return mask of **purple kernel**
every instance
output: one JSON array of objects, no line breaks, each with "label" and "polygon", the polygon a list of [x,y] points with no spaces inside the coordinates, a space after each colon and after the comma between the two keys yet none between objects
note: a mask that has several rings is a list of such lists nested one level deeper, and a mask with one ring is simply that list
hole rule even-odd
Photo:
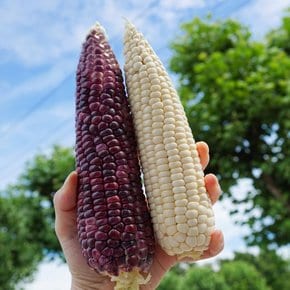
[{"label": "purple kernel", "polygon": [[115,170],[103,170],[103,176],[111,176],[115,174]]},{"label": "purple kernel", "polygon": [[116,248],[114,250],[113,256],[115,257],[119,257],[124,256],[124,250],[120,247]]},{"label": "purple kernel", "polygon": [[118,179],[114,176],[107,176],[106,178],[105,176],[103,181],[106,183],[109,183],[114,182]]},{"label": "purple kernel", "polygon": [[115,202],[117,203],[112,203],[108,204],[108,209],[120,209],[121,207],[121,203],[119,202]]},{"label": "purple kernel", "polygon": [[115,155],[114,155],[116,159],[122,159],[126,158],[126,154],[122,151],[117,152]]},{"label": "purple kernel", "polygon": [[115,116],[116,114],[116,110],[114,108],[110,108],[107,113],[112,116]]},{"label": "purple kernel", "polygon": [[123,122],[123,118],[121,116],[117,115],[115,115],[113,119],[118,123],[122,124]]},{"label": "purple kernel", "polygon": [[135,255],[137,254],[138,250],[137,246],[132,246],[126,249],[126,254],[130,256]]},{"label": "purple kernel", "polygon": [[109,155],[105,157],[104,156],[103,162],[106,163],[114,162],[115,161],[114,157],[115,156]]},{"label": "purple kernel", "polygon": [[90,218],[86,218],[85,220],[85,224],[88,225],[95,225],[95,218],[91,217]]},{"label": "purple kernel", "polygon": [[106,204],[106,199],[102,197],[100,198],[95,198],[93,202],[94,205],[102,205]]},{"label": "purple kernel", "polygon": [[107,149],[107,145],[103,143],[102,144],[98,144],[96,147],[96,151],[106,150]]},{"label": "purple kernel", "polygon": [[104,193],[103,191],[96,191],[92,193],[92,198],[95,200],[101,198],[103,198],[105,194]]},{"label": "purple kernel", "polygon": [[[96,219],[102,219],[107,217],[107,212],[105,211],[99,211],[97,212],[96,212],[94,216],[95,216]],[[97,221],[96,222],[97,224]]]},{"label": "purple kernel", "polygon": [[99,157],[103,158],[109,154],[108,150],[102,150],[98,152]]},{"label": "purple kernel", "polygon": [[116,169],[116,164],[112,162],[108,162],[110,163],[104,163],[103,165],[103,169]]},{"label": "purple kernel", "polygon": [[127,263],[132,267],[134,267],[138,265],[138,257],[136,255],[132,255],[134,256],[127,257]]},{"label": "purple kernel", "polygon": [[120,244],[119,240],[115,239],[108,239],[107,241],[107,245],[111,248],[117,248]]},{"label": "purple kernel", "polygon": [[94,116],[92,119],[92,123],[96,125],[100,123],[99,122],[101,121],[101,116]]},{"label": "purple kernel", "polygon": [[131,181],[127,178],[121,178],[118,180],[119,184],[129,184],[130,182]]},{"label": "purple kernel", "polygon": [[132,224],[136,221],[135,220],[133,217],[129,216],[128,217],[124,217],[123,220],[123,221],[126,225],[131,224]]},{"label": "purple kernel", "polygon": [[101,171],[94,171],[96,172],[91,172],[89,175],[91,179],[98,178],[100,178],[102,175]]},{"label": "purple kernel", "polygon": [[106,244],[104,241],[100,240],[97,241],[96,240],[94,245],[96,249],[100,251],[105,248]]},{"label": "purple kernel", "polygon": [[110,147],[115,146],[117,146],[121,143],[116,139],[112,139],[114,140],[111,140],[106,144]]},{"label": "purple kernel", "polygon": [[127,165],[128,162],[127,159],[123,158],[121,159],[116,160],[116,164],[119,165]]},{"label": "purple kernel", "polygon": [[119,178],[127,178],[128,176],[128,175],[125,171],[119,170],[117,170],[116,173],[116,177]]},{"label": "purple kernel", "polygon": [[93,185],[91,189],[93,190],[91,191],[102,191],[104,188],[103,184],[95,184],[97,185]]},{"label": "purple kernel", "polygon": [[102,218],[97,220],[96,221],[96,225],[99,226],[107,224],[108,222],[107,218]]},{"label": "purple kernel", "polygon": [[107,129],[109,125],[108,124],[108,123],[102,121],[98,124],[98,128],[97,126],[98,130],[102,131],[101,130]]},{"label": "purple kernel", "polygon": [[124,241],[129,241],[134,240],[135,236],[134,234],[124,232],[123,234],[122,232],[121,239]]},{"label": "purple kernel", "polygon": [[133,216],[133,211],[128,209],[123,209],[121,213],[121,214],[122,217],[126,217]]},{"label": "purple kernel", "polygon": [[124,223],[121,222],[117,224],[112,227],[120,232],[123,232],[125,225],[124,227]]},{"label": "purple kernel", "polygon": [[91,208],[91,210],[86,210],[88,211],[84,212],[84,217],[86,218],[94,216],[94,212]]},{"label": "purple kernel", "polygon": [[121,212],[121,210],[117,209],[113,210],[109,210],[108,212],[108,216],[120,216]]},{"label": "purple kernel", "polygon": [[109,150],[111,154],[113,154],[117,153],[121,151],[121,147],[119,146],[112,146],[114,147],[110,147]]},{"label": "purple kernel", "polygon": [[130,233],[134,233],[138,230],[137,229],[136,225],[132,224],[130,225],[126,225],[124,230],[126,230],[124,231]]},{"label": "purple kernel", "polygon": [[111,230],[111,226],[107,224],[99,226],[99,230],[106,233],[110,231]]},{"label": "purple kernel", "polygon": [[110,95],[106,93],[102,93],[100,96],[100,100],[104,100],[112,97],[110,96],[112,95]]},{"label": "purple kernel", "polygon": [[102,119],[104,122],[108,123],[112,122],[113,118],[111,115],[107,114],[103,116]]},{"label": "purple kernel", "polygon": [[94,209],[96,212],[105,211],[107,210],[107,206],[104,204],[102,205],[96,205],[95,204]]},{"label": "purple kernel", "polygon": [[113,249],[109,247],[105,247],[102,251],[102,254],[106,256],[112,256],[113,252]]},{"label": "purple kernel", "polygon": [[108,106],[111,107],[115,106],[115,103],[112,98],[108,98],[104,100],[103,103],[103,104]]},{"label": "purple kernel", "polygon": [[109,217],[108,220],[108,221],[110,225],[114,225],[120,223],[121,221],[121,217],[119,216],[111,216],[113,217]]},{"label": "purple kernel", "polygon": [[111,135],[108,135],[103,137],[103,141],[106,143],[116,138],[115,137],[112,133]]},{"label": "purple kernel", "polygon": [[116,229],[111,229],[108,234],[109,237],[114,240],[119,240],[121,236],[120,232]]},{"label": "purple kernel", "polygon": [[98,111],[98,110],[100,106],[100,104],[96,102],[95,103],[91,103],[89,106],[90,110],[93,111]]},{"label": "purple kernel", "polygon": [[107,190],[117,190],[119,186],[118,183],[114,182],[110,183],[106,183],[104,186],[104,189]]},{"label": "purple kernel", "polygon": [[99,111],[103,116],[107,111],[108,113],[108,111],[110,107],[107,106],[103,104],[102,103],[99,107]]},{"label": "purple kernel", "polygon": [[[112,129],[108,128],[103,130],[98,134],[102,137],[105,137],[106,136],[114,134],[113,133]],[[105,124],[107,125],[106,122]]]},{"label": "purple kernel", "polygon": [[91,186],[93,186],[97,184],[102,184],[103,182],[103,178],[100,177],[98,178],[91,179]]}]

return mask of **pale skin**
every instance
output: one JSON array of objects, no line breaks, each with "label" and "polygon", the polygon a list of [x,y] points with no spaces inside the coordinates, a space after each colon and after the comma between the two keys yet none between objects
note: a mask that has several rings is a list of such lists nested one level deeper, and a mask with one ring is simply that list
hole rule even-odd
[{"label": "pale skin", "polygon": [[[109,278],[98,273],[91,269],[87,264],[85,259],[82,255],[77,235],[76,218],[77,188],[77,172],[72,172],[67,178],[63,186],[57,192],[54,197],[54,202],[56,217],[55,226],[55,230],[67,262],[72,277],[71,290],[91,290],[95,289],[110,290],[114,288],[114,283],[111,282]],[[140,289],[145,290],[152,290],[156,288],[167,271],[173,266],[179,262],[176,256],[169,256],[157,245],[156,247],[154,260],[150,270],[151,278],[147,285],[141,286]],[[204,252],[200,259],[204,259],[216,256],[224,248],[224,239],[221,230],[215,230],[212,234],[210,244],[208,250]],[[216,176],[212,174],[205,175],[205,184],[209,197],[213,204],[217,201],[221,193],[221,189]],[[203,169],[206,167],[209,161],[209,148],[205,142],[198,142],[197,147]],[[187,262],[193,262],[189,260]]]}]

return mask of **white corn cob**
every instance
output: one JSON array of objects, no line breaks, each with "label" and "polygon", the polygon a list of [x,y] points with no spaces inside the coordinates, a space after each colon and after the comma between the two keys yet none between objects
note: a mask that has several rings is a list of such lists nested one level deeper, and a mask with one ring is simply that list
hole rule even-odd
[{"label": "white corn cob", "polygon": [[182,257],[198,258],[208,247],[210,240],[210,236],[214,228],[214,216],[210,199],[207,194],[204,182],[204,176],[195,142],[182,105],[175,89],[164,67],[150,45],[132,24],[127,22],[124,43],[125,69],[126,83],[136,131],[139,152],[143,171],[146,191],[148,197],[155,234],[158,242],[167,254]]}]

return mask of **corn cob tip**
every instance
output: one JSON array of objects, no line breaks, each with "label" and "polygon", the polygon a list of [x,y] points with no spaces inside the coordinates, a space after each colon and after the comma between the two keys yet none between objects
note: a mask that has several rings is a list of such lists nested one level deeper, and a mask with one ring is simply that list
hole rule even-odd
[{"label": "corn cob tip", "polygon": [[139,285],[144,285],[148,283],[151,277],[149,273],[145,279],[142,275],[138,270],[139,269],[134,269],[133,271],[129,272],[122,272],[117,276],[111,276],[111,281],[116,283],[114,289],[115,290],[139,290]]},{"label": "corn cob tip", "polygon": [[106,38],[104,39],[108,39],[108,35],[107,35],[106,31],[102,25],[97,21],[94,25],[92,25],[87,34],[87,36],[91,35],[91,34],[95,35],[96,34],[101,34]]}]

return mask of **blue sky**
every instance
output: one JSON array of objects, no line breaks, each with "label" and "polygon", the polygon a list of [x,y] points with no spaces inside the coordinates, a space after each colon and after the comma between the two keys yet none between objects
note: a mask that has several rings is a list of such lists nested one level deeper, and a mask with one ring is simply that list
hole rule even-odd
[{"label": "blue sky", "polygon": [[[74,93],[75,87],[74,76],[82,41],[89,28],[97,21],[105,27],[112,46],[121,64],[123,64],[122,43],[124,22],[123,17],[128,18],[143,32],[166,66],[170,57],[169,43],[179,33],[179,24],[196,16],[203,17],[209,13],[215,18],[234,18],[249,26],[256,39],[261,39],[268,30],[278,26],[285,7],[290,6],[290,0],[163,0],[150,0],[146,1],[132,0],[127,1],[115,0],[74,0],[70,1],[58,0],[32,0],[28,1],[14,0],[0,0],[0,149],[2,153],[0,157],[0,188],[4,188],[9,183],[13,182],[22,170],[25,162],[39,152],[48,152],[54,143],[70,146],[74,144]],[[69,289],[69,275],[65,266],[58,266],[54,263],[43,263],[35,281],[26,289]],[[229,202],[225,202],[216,206],[217,225],[225,231],[227,247],[223,255],[228,256],[235,250],[246,249],[240,236],[247,230],[235,226],[228,215]],[[236,191],[243,192],[244,183]],[[50,275],[43,275],[44,271]]]}]

